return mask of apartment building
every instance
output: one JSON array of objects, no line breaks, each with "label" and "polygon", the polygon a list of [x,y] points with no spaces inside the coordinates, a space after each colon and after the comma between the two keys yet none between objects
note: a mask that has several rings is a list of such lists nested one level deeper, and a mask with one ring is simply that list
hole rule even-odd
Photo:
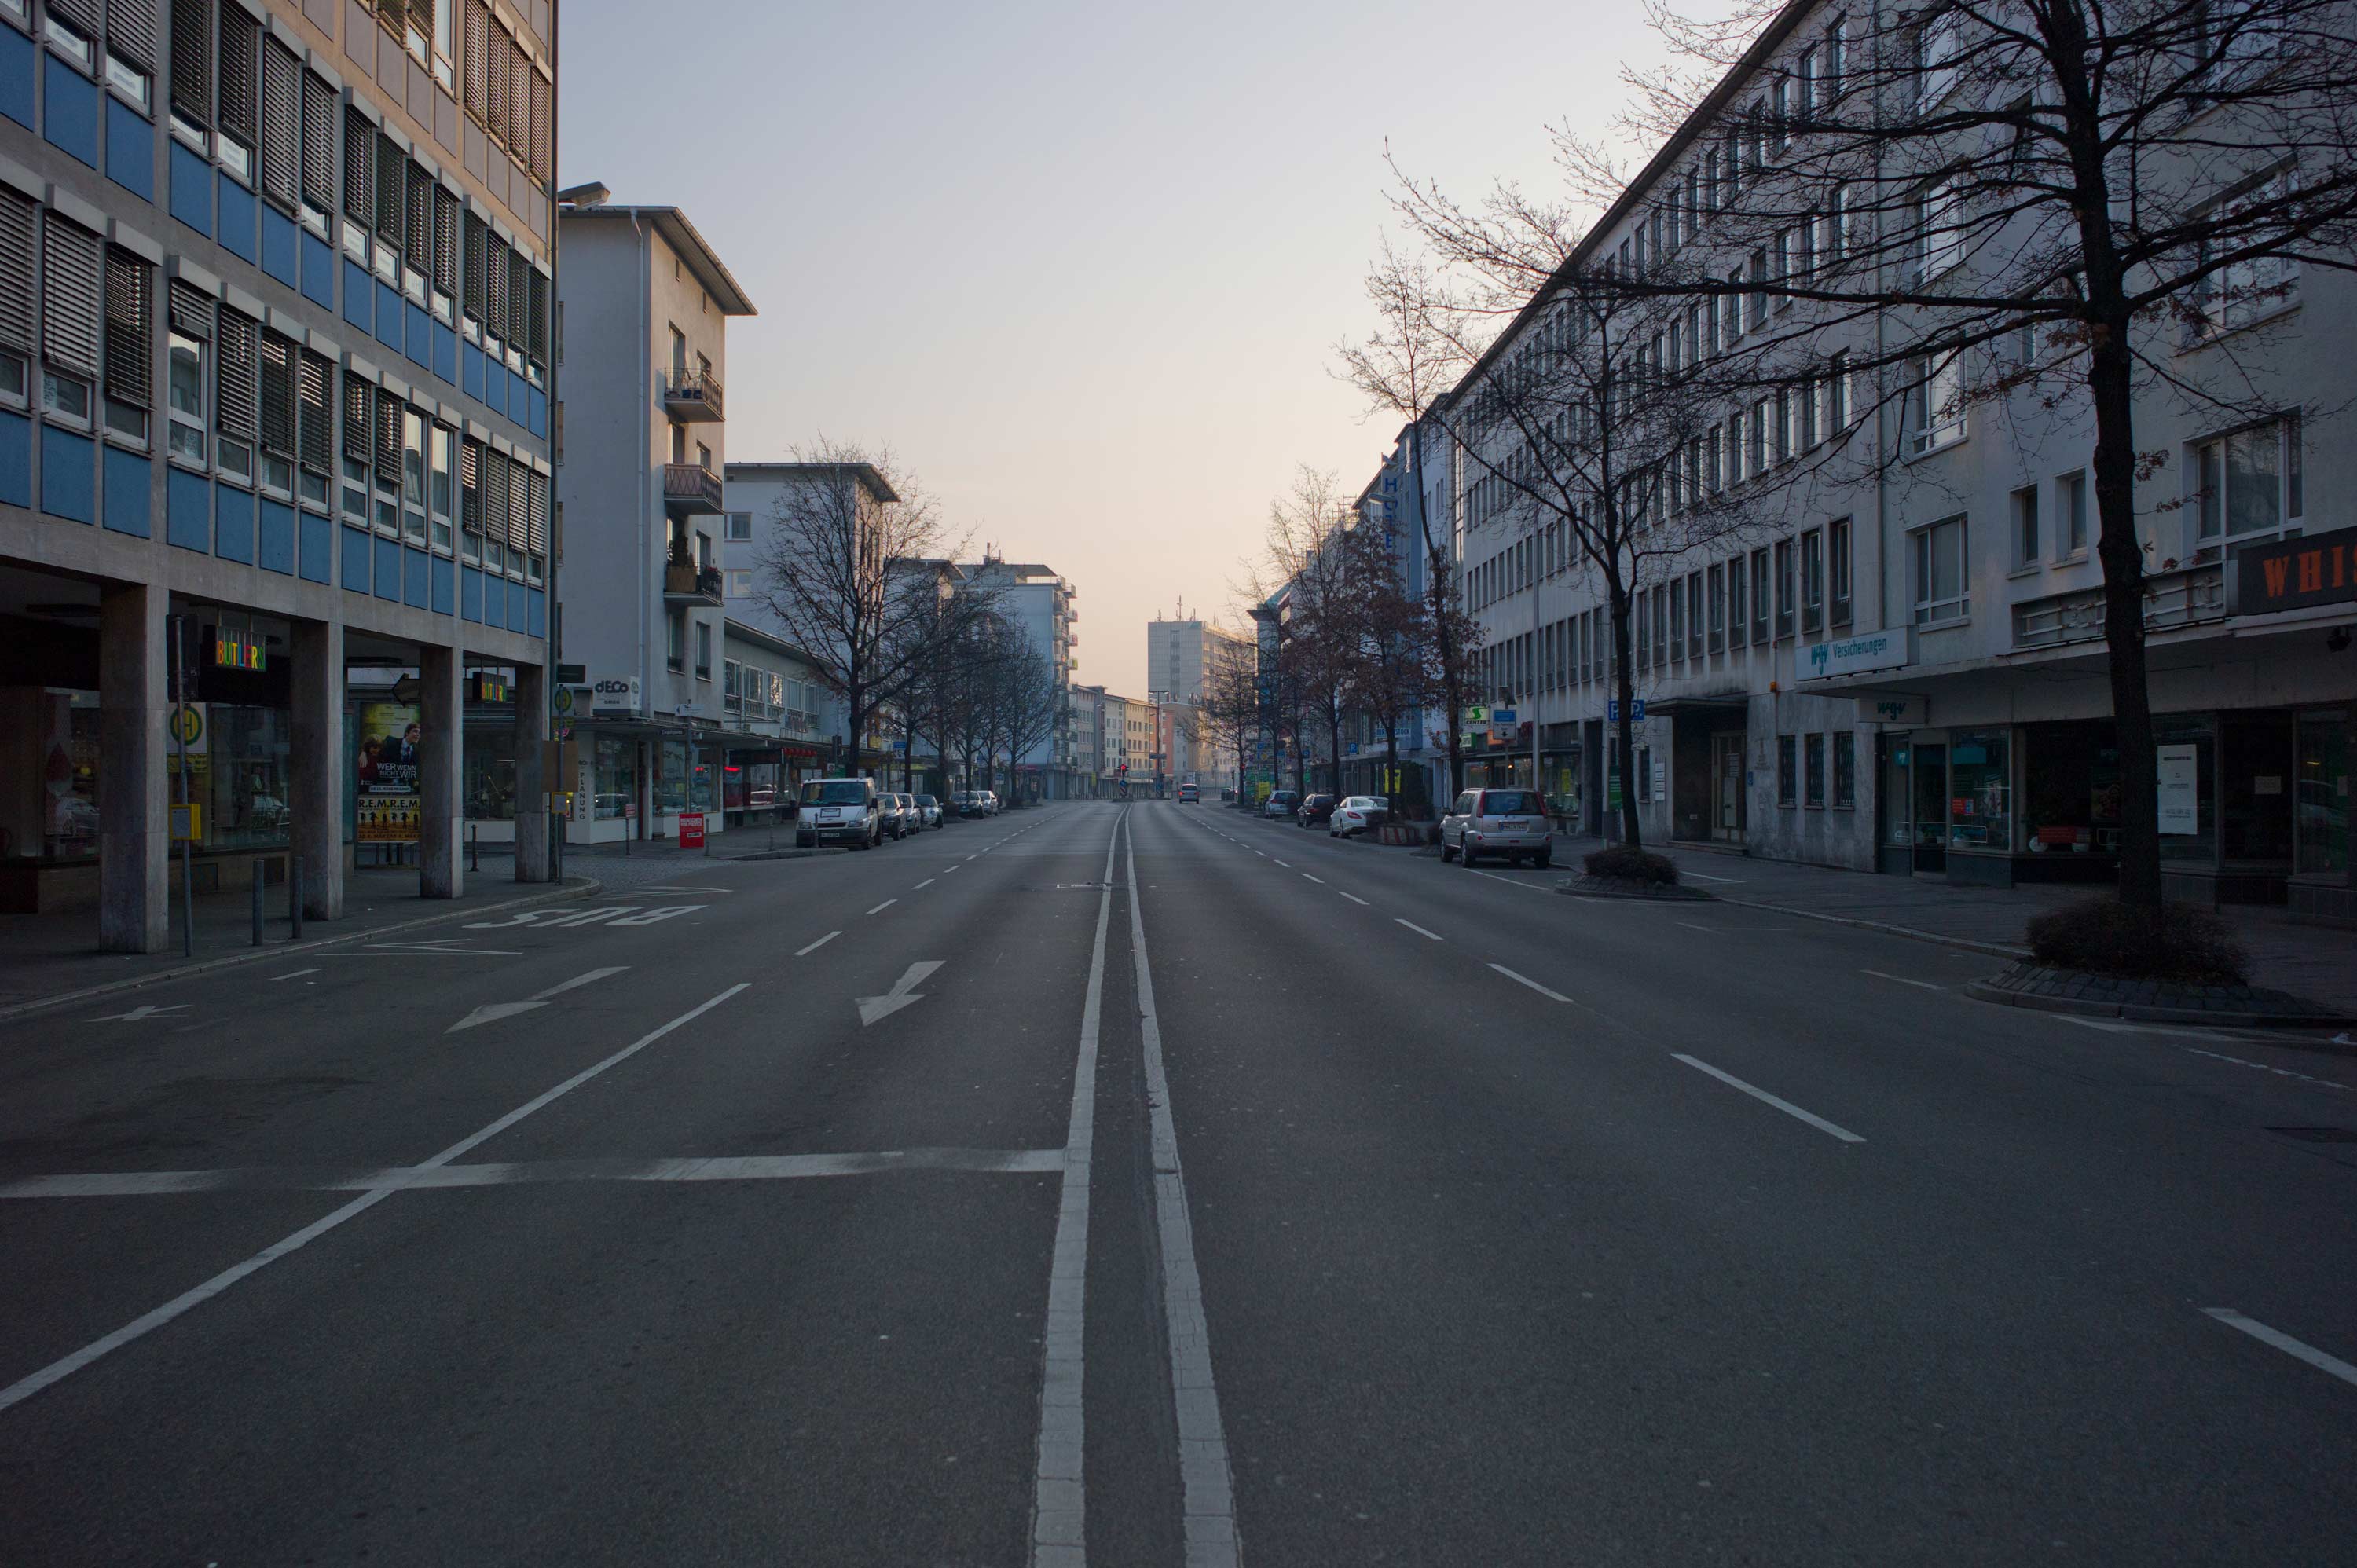
[{"label": "apartment building", "polygon": [[197,889],[283,877],[299,855],[308,915],[337,918],[354,859],[414,861],[423,897],[459,893],[463,824],[471,809],[514,833],[519,879],[546,878],[547,596],[554,565],[549,456],[556,19],[548,0],[436,7],[253,0],[0,0],[0,612],[11,628],[0,700],[0,901],[20,911],[96,904],[103,948],[152,952],[167,945],[174,834],[190,841]]},{"label": "apartment building", "polygon": [[840,706],[823,686],[818,668],[806,650],[731,616],[723,625],[722,724],[726,736],[720,771],[720,805],[728,828],[777,822],[779,810],[794,802],[802,779],[823,776],[830,759],[834,736],[840,733]]},{"label": "apartment building", "polygon": [[964,581],[989,596],[999,613],[1020,630],[1028,647],[1048,663],[1055,687],[1054,703],[1059,718],[1047,736],[1015,761],[1017,775],[1035,799],[1068,799],[1084,792],[1085,773],[1079,759],[1070,697],[1072,671],[1078,668],[1077,587],[1044,564],[1012,563],[986,552],[983,561],[957,568]]},{"label": "apartment building", "polygon": [[1199,775],[1218,774],[1226,760],[1199,740],[1192,716],[1202,702],[1205,685],[1224,661],[1248,660],[1252,655],[1252,639],[1200,618],[1164,618],[1159,616],[1146,627],[1149,696],[1168,710],[1168,770],[1177,781],[1200,781]]},{"label": "apartment building", "polygon": [[722,564],[726,323],[756,309],[721,260],[680,208],[608,204],[568,203],[557,217],[567,262],[558,287],[566,327],[565,459],[556,478],[577,568],[565,583],[565,660],[581,677],[577,770],[569,837],[584,843],[672,837],[683,812],[703,813],[707,832],[721,830],[721,785],[728,749],[756,738],[730,717],[725,699],[725,579]]},{"label": "apartment building", "polygon": [[[1867,241],[1836,187],[1772,237],[1729,218],[1787,154],[1784,126],[1845,87],[1845,59],[1916,48],[1888,117],[1948,90],[1953,74],[1920,30],[1878,38],[1835,6],[1793,5],[1629,186],[1566,265],[1456,392],[1458,413],[1540,359],[1583,352],[1569,282],[1586,271],[1675,266],[1735,284],[1666,309],[1631,350],[1639,371],[1700,377],[1759,342],[1806,340],[1821,373],[1730,388],[1717,417],[1663,452],[1641,498],[1632,630],[1637,809],[1649,836],[1722,843],[1760,855],[1971,883],[2107,879],[2114,874],[2120,813],[2092,488],[2093,421],[2083,391],[2036,373],[2036,336],[1905,364],[1905,311],[1823,311],[1756,284],[1825,266]],[[2244,321],[2214,318],[2152,349],[2193,396],[2147,387],[2136,406],[2138,446],[2150,454],[2136,499],[2147,558],[2149,683],[2158,732],[2163,854],[2172,897],[2283,902],[2319,918],[2357,918],[2347,832],[2357,573],[2333,575],[2351,555],[2351,444],[2336,438],[2353,345],[2346,279],[2286,268],[2270,281],[2276,337],[2255,378],[2275,413],[2251,417],[2252,384],[2220,346]],[[1620,807],[1609,768],[1616,691],[1605,585],[1556,519],[1529,501],[1534,458],[1526,430],[1444,415],[1466,600],[1486,628],[1482,696],[1515,715],[1473,737],[1476,779],[1532,780],[1591,831],[1610,829]],[[1910,231],[1873,240],[1910,288],[1933,290],[1983,264],[1946,174],[1913,195]],[[2220,414],[2199,389],[2230,384],[2242,412]],[[1565,410],[1572,445],[1595,439],[1583,410]]]}]

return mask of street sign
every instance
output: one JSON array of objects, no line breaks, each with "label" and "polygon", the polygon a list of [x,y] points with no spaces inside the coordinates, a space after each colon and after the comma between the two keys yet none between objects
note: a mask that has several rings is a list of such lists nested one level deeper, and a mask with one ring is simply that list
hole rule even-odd
[{"label": "street sign", "polygon": [[1491,711],[1486,705],[1472,704],[1464,709],[1464,720],[1469,725],[1479,725],[1490,722]]},{"label": "street sign", "polygon": [[[1646,715],[1646,700],[1641,698],[1633,699],[1631,713],[1631,723],[1644,723]],[[1620,705],[1619,698],[1608,700],[1608,723],[1618,725],[1620,715]]]},{"label": "street sign", "polygon": [[1517,714],[1515,709],[1505,707],[1497,707],[1490,710],[1490,722],[1494,725],[1514,725],[1517,722]]}]

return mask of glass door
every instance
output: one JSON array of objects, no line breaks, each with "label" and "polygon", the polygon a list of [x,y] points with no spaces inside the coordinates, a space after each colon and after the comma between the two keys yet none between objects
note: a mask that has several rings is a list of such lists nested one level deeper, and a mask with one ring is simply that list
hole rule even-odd
[{"label": "glass door", "polygon": [[1915,741],[1911,746],[1911,757],[1914,845],[1914,870],[1919,873],[1943,873],[1949,813],[1947,749],[1944,740],[1937,742]]}]

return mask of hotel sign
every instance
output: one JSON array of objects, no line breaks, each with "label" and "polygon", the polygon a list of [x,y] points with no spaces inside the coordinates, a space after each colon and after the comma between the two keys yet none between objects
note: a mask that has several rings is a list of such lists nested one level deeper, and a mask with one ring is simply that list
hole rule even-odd
[{"label": "hotel sign", "polygon": [[2319,536],[2243,548],[2236,553],[2232,581],[2235,597],[2229,613],[2248,615],[2357,601],[2357,531],[2343,530]]},{"label": "hotel sign", "polygon": [[1857,674],[1905,667],[1912,662],[1910,628],[1900,628],[1820,642],[1806,649],[1803,680]]}]

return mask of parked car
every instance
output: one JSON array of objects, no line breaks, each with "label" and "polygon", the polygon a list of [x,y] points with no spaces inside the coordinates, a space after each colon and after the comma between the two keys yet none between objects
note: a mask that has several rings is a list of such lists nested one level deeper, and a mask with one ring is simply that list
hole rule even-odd
[{"label": "parked car", "polygon": [[870,779],[851,778],[813,779],[803,783],[798,802],[796,846],[809,848],[823,843],[845,843],[856,849],[872,849],[881,842],[882,831],[878,792]]},{"label": "parked car", "polygon": [[1297,791],[1279,789],[1272,791],[1264,803],[1262,815],[1270,820],[1288,820],[1296,815],[1299,808],[1301,797]]},{"label": "parked car", "polygon": [[1526,861],[1543,869],[1551,865],[1552,833],[1541,797],[1534,791],[1519,789],[1467,789],[1453,802],[1441,822],[1443,862],[1460,856],[1469,869],[1480,857],[1494,855],[1519,864]]},{"label": "parked car", "polygon": [[985,803],[985,815],[995,817],[1000,813],[1001,808],[1000,800],[993,790],[985,789],[979,792]]},{"label": "parked car", "polygon": [[1390,813],[1387,803],[1380,798],[1362,796],[1346,797],[1333,811],[1329,826],[1330,836],[1345,837],[1362,832],[1387,821]]},{"label": "parked car", "polygon": [[943,811],[941,802],[932,794],[920,794],[915,798],[921,827],[938,829],[943,825]]},{"label": "parked car", "polygon": [[1177,788],[1177,803],[1200,803],[1200,790],[1198,785],[1191,783],[1183,783]]},{"label": "parked car", "polygon": [[974,790],[956,791],[952,798],[956,805],[958,813],[962,818],[976,820],[985,817],[990,813],[983,791]]},{"label": "parked car", "polygon": [[1306,829],[1324,825],[1329,822],[1339,802],[1335,795],[1314,792],[1304,799],[1296,815],[1297,824]]}]

